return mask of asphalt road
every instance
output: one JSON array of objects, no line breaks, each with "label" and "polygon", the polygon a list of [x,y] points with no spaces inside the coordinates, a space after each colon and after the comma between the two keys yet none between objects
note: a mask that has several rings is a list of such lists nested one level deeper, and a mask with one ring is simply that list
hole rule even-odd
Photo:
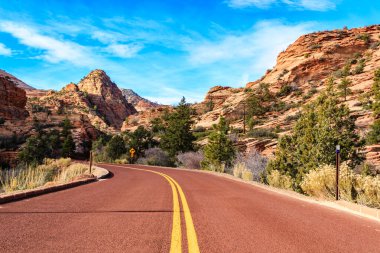
[{"label": "asphalt road", "polygon": [[129,166],[104,166],[115,174],[112,178],[98,182],[17,202],[0,205],[0,252],[171,252],[248,252],[380,252],[380,223],[343,212],[289,197],[257,187],[217,176],[189,171],[149,167]]}]

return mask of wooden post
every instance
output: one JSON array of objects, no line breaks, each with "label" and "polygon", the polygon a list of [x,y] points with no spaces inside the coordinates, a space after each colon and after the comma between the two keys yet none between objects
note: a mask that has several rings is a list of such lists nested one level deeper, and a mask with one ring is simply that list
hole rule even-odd
[{"label": "wooden post", "polygon": [[90,175],[92,173],[92,169],[93,157],[92,151],[90,151],[90,159],[89,157],[90,162],[89,160],[90,166]]}]

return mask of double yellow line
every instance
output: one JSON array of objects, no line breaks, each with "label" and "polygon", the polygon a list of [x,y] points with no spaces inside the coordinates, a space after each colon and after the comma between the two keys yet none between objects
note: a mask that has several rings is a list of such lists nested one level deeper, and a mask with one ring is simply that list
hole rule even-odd
[{"label": "double yellow line", "polygon": [[157,174],[165,178],[169,183],[171,187],[173,195],[173,224],[172,229],[171,242],[170,253],[182,253],[182,240],[180,206],[178,195],[179,194],[181,200],[186,226],[186,232],[188,248],[188,253],[200,253],[197,237],[192,218],[191,214],[185,195],[182,189],[178,183],[172,178],[168,175],[163,173],[151,170],[135,168],[114,165],[113,166],[131,169],[149,172]]}]

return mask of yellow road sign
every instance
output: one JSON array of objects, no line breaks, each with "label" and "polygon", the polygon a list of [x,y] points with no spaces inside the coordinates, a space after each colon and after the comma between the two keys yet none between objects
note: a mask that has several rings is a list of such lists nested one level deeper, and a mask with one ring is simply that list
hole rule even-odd
[{"label": "yellow road sign", "polygon": [[134,148],[131,148],[129,152],[130,152],[130,155],[133,159],[135,152],[136,152]]}]

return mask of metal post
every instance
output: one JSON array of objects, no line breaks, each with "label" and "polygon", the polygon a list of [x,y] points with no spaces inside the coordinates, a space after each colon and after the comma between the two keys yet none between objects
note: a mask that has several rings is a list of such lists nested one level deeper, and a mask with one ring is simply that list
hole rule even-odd
[{"label": "metal post", "polygon": [[92,169],[93,157],[92,151],[90,151],[90,162],[89,160],[90,164],[90,175],[92,173]]},{"label": "metal post", "polygon": [[337,145],[336,148],[336,200],[339,200],[339,167],[340,151],[340,145]]}]

